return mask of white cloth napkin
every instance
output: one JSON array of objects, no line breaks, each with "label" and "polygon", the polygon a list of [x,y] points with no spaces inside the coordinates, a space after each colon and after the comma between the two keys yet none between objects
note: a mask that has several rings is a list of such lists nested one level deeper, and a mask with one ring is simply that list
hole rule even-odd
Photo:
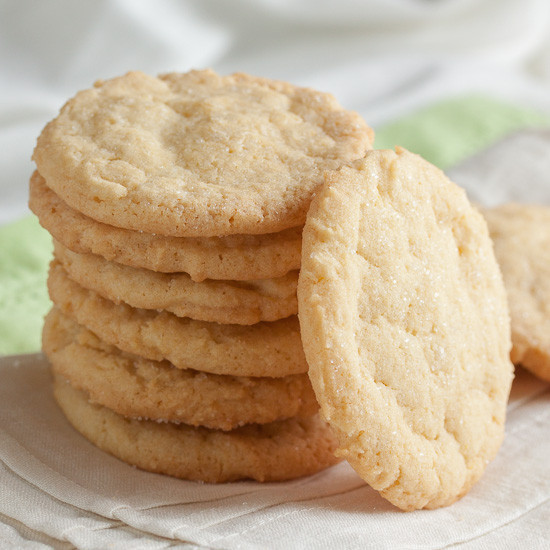
[{"label": "white cloth napkin", "polygon": [[247,482],[213,485],[188,482],[140,471],[100,451],[73,430],[54,403],[46,360],[39,355],[0,358],[0,548],[60,548],[115,549],[207,548],[226,549],[345,549],[446,548],[453,545],[463,548],[547,548],[550,512],[550,437],[550,387],[522,370],[517,371],[508,410],[506,436],[503,446],[479,483],[461,501],[440,510],[404,513],[391,506],[361,480],[345,462],[316,475],[289,482],[263,484]]}]

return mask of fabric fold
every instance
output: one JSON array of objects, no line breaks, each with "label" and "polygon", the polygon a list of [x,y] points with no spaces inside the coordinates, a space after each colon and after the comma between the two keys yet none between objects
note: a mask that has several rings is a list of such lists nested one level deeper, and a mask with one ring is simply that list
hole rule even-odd
[{"label": "fabric fold", "polygon": [[508,411],[507,434],[500,452],[476,487],[460,501],[448,508],[404,514],[394,508],[360,480],[347,464],[343,463],[317,475],[285,483],[260,484],[249,482],[215,485],[187,482],[141,471],[126,465],[93,447],[67,424],[53,401],[46,363],[41,355],[0,359],[0,373],[4,382],[0,390],[0,434],[2,438],[0,480],[3,489],[0,501],[0,513],[50,537],[84,548],[112,547],[123,548],[139,539],[144,548],[164,548],[174,544],[192,544],[215,548],[295,548],[305,544],[311,548],[339,547],[346,544],[366,548],[391,548],[416,544],[430,549],[452,544],[470,545],[479,540],[494,540],[498,532],[515,534],[515,523],[522,528],[544,515],[550,496],[550,479],[547,474],[547,457],[550,452],[550,443],[545,436],[550,419],[550,386],[518,368]]}]

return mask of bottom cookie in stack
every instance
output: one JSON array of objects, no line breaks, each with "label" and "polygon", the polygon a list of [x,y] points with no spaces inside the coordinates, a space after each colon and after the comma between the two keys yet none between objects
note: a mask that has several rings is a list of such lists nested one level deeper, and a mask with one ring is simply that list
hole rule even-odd
[{"label": "bottom cookie in stack", "polygon": [[274,378],[220,375],[175,367],[167,361],[155,361],[124,352],[105,342],[54,307],[46,318],[43,335],[43,348],[51,363],[55,379],[55,396],[67,417],[76,429],[100,448],[138,467],[187,479],[217,482],[246,478],[267,481],[289,479],[314,473],[337,462],[333,453],[336,443],[328,427],[316,415],[318,407],[306,373]]},{"label": "bottom cookie in stack", "polygon": [[159,423],[149,420],[132,419],[115,413],[110,409],[90,402],[87,394],[76,389],[62,379],[56,378],[54,384],[55,397],[63,412],[74,427],[99,448],[121,459],[142,469],[185,479],[216,483],[245,479],[254,479],[258,481],[278,481],[291,479],[315,473],[337,462],[333,454],[335,443],[328,428],[318,415],[301,418],[297,417],[265,424],[252,424],[230,431],[215,430],[172,423]]}]

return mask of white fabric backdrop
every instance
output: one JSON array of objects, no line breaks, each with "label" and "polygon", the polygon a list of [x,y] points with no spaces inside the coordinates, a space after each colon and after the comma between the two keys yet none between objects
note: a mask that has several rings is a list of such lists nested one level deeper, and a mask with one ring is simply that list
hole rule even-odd
[{"label": "white fabric backdrop", "polygon": [[67,98],[99,78],[108,78],[136,68],[152,74],[210,66],[221,73],[242,71],[311,86],[334,93],[344,106],[359,111],[373,127],[431,101],[466,91],[483,92],[550,111],[550,2],[546,0],[67,0],[0,0],[0,224],[14,219],[26,212],[26,185],[32,167],[30,157],[37,134]]}]

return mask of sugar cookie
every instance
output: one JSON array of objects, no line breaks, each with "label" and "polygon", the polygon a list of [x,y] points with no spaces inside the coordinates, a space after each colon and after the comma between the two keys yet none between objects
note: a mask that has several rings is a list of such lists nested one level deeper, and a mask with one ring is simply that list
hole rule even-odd
[{"label": "sugar cookie", "polygon": [[114,227],[94,220],[69,207],[46,185],[44,180],[36,170],[30,180],[29,206],[37,216],[41,225],[58,241],[71,250],[80,253],[92,253],[121,264],[163,272],[186,272],[195,282],[209,279],[248,280],[280,277],[300,267],[302,227],[295,227],[276,233],[261,235],[232,235],[224,237],[196,238],[170,237]]},{"label": "sugar cookie", "polygon": [[507,204],[496,208],[483,210],[483,214],[488,223],[490,233],[494,243],[495,254],[501,269],[508,298],[511,318],[512,344],[511,358],[514,363],[520,364],[542,379],[550,381],[550,207],[520,204]]},{"label": "sugar cookie", "polygon": [[70,278],[85,288],[93,290],[102,296],[116,303],[124,302],[137,308],[169,311],[181,317],[190,317],[198,320],[230,324],[253,324],[263,321],[273,321],[297,314],[296,291],[298,272],[294,271],[280,278],[251,281],[219,281],[209,280],[195,283],[186,273],[167,274],[126,266],[105,260],[101,256],[74,253],[59,243],[54,241],[55,257],[63,266]]},{"label": "sugar cookie", "polygon": [[120,227],[165,235],[195,237],[271,233],[303,225],[312,196],[322,180],[322,171],[337,168],[347,161],[359,158],[371,147],[373,133],[358,114],[344,110],[331,95],[281,82],[239,74],[219,76],[209,69],[181,74],[166,74],[155,78],[136,71],[110,80],[97,82],[93,88],[80,92],[64,106],[58,116],[45,127],[38,139],[33,158],[47,183],[69,206],[98,221]]},{"label": "sugar cookie", "polygon": [[55,398],[71,424],[83,435],[98,447],[128,463],[148,471],[166,474],[185,479],[216,483],[246,479],[254,479],[258,481],[280,481],[313,474],[339,462],[333,453],[336,445],[331,430],[318,416],[290,419],[262,425],[249,425],[228,432],[191,427],[184,424],[158,423],[153,421],[129,419],[119,415],[106,408],[89,402],[85,393],[74,389],[71,385],[60,379],[56,379],[54,389]]},{"label": "sugar cookie", "polygon": [[463,191],[449,181],[442,172],[419,157],[400,148],[394,151],[372,151],[351,166],[326,174],[326,183],[314,199],[304,230],[302,266],[298,290],[300,324],[310,377],[323,414],[339,436],[339,456],[346,458],[358,473],[387,499],[404,510],[445,506],[465,494],[481,475],[501,444],[513,368],[509,359],[510,329],[505,291],[484,220],[470,205]]},{"label": "sugar cookie", "polygon": [[293,316],[273,322],[263,322],[248,326],[213,323],[178,317],[166,311],[136,309],[123,303],[115,304],[91,290],[85,289],[70,279],[59,264],[52,264],[48,279],[48,286],[50,298],[62,312],[93,332],[104,341],[124,351],[158,361],[166,359],[176,367],[226,375],[279,377],[307,372],[308,366],[303,352],[297,316]]},{"label": "sugar cookie", "polygon": [[141,417],[162,421],[180,422],[217,429],[228,430],[250,423],[265,423],[298,415],[308,416],[315,413],[318,407],[307,374],[301,374],[278,378],[225,376],[203,373],[193,370],[176,369],[167,361],[159,362],[124,353],[100,340],[91,332],[77,324],[54,308],[46,318],[43,331],[43,348],[51,363],[54,372],[70,380],[72,385],[87,392],[92,400],[122,415],[135,418]]}]

